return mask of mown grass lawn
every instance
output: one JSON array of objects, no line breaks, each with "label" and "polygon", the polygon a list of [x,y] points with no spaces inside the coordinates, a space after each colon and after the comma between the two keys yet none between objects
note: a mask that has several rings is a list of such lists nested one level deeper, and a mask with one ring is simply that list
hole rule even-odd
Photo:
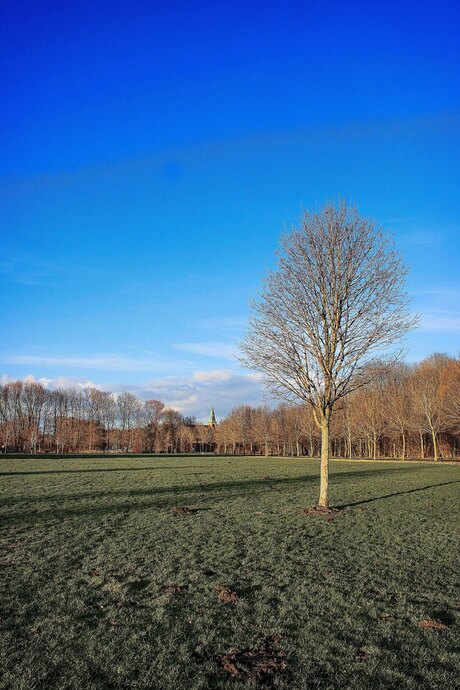
[{"label": "mown grass lawn", "polygon": [[[1,534],[1,687],[28,690],[36,688],[132,688],[150,690],[267,687],[301,689],[460,688],[460,466],[380,462],[333,462],[333,505],[346,507],[331,517],[304,514],[301,509],[316,503],[318,491],[318,461],[299,459],[178,457],[0,460]],[[173,508],[185,506],[193,511],[176,514]]]}]

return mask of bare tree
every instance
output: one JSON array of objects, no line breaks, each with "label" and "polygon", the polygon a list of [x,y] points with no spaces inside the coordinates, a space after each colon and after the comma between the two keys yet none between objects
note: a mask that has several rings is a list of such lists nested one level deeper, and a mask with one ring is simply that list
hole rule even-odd
[{"label": "bare tree", "polygon": [[272,437],[273,417],[271,410],[267,406],[255,408],[253,417],[255,434],[259,442],[260,453],[264,452],[265,457],[268,457],[270,453],[270,445]]},{"label": "bare tree", "polygon": [[146,400],[144,407],[144,422],[147,428],[147,447],[150,452],[154,452],[158,449],[160,437],[160,427],[163,417],[165,406],[161,401],[155,400]]},{"label": "bare tree", "polygon": [[133,439],[133,433],[138,423],[142,408],[140,400],[134,395],[128,392],[124,392],[117,398],[117,403],[120,427],[122,438],[122,442],[126,452],[130,453]]},{"label": "bare tree", "polygon": [[410,428],[411,406],[411,401],[408,387],[409,373],[409,366],[402,364],[395,368],[388,384],[388,389],[384,401],[384,412],[388,420],[389,429],[399,436],[401,444],[401,459],[406,459],[407,436]]},{"label": "bare tree", "polygon": [[279,265],[265,280],[260,299],[254,303],[247,336],[242,346],[244,365],[261,373],[271,393],[288,401],[306,401],[312,408],[315,420],[321,431],[321,473],[319,507],[325,510],[329,508],[329,432],[331,415],[337,402],[369,381],[373,369],[369,364],[377,358],[397,358],[398,353],[384,356],[385,348],[400,340],[418,320],[408,312],[408,300],[404,287],[406,269],[389,236],[372,222],[361,217],[355,207],[348,208],[344,200],[336,207],[329,203],[318,213],[306,213],[300,227],[283,236],[277,256]]},{"label": "bare tree", "polygon": [[385,426],[386,419],[385,412],[382,406],[382,390],[377,386],[373,386],[365,390],[361,391],[354,401],[355,419],[355,426],[367,444],[367,455],[375,461],[379,455],[378,448]]},{"label": "bare tree", "polygon": [[458,434],[460,430],[460,360],[456,359],[448,363],[443,369],[441,375],[441,386],[443,393],[443,397],[448,426],[453,433],[452,438],[452,456],[455,457],[457,453],[456,439],[454,434]]},{"label": "bare tree", "polygon": [[415,415],[419,422],[421,435],[422,457],[424,456],[423,445],[423,434],[428,434],[432,441],[434,461],[438,461],[438,435],[447,428],[448,416],[446,409],[446,391],[442,383],[442,371],[453,362],[448,356],[436,353],[418,365],[414,371],[410,388],[413,400],[412,404]]}]

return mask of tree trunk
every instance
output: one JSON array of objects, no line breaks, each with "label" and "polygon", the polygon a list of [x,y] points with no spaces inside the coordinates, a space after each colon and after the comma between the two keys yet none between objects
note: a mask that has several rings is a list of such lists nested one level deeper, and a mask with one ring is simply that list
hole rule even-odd
[{"label": "tree trunk", "polygon": [[423,433],[421,430],[420,434],[421,452],[421,459],[424,459],[424,444]]},{"label": "tree trunk", "polygon": [[432,428],[431,432],[432,436],[433,447],[434,461],[437,461],[438,459],[438,451],[436,435],[435,431]]},{"label": "tree trunk", "polygon": [[329,510],[329,419],[326,417],[321,420],[321,458],[320,481],[320,490],[319,507],[325,510]]},{"label": "tree trunk", "polygon": [[404,460],[406,456],[406,437],[404,431],[402,434],[402,459]]}]

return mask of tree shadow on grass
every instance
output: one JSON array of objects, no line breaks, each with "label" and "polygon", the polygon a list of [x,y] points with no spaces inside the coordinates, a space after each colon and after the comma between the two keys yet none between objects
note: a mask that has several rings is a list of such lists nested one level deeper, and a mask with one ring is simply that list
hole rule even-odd
[{"label": "tree shadow on grass", "polygon": [[[318,479],[317,474],[275,479],[268,482],[261,482],[259,477],[249,480],[242,480],[216,483],[159,487],[145,489],[110,491],[36,497],[23,497],[19,499],[10,499],[1,503],[3,507],[19,507],[25,503],[34,504],[59,502],[63,504],[67,501],[90,501],[89,505],[73,506],[57,505],[41,510],[25,510],[21,512],[3,513],[1,517],[3,524],[27,524],[56,519],[89,515],[94,516],[112,513],[125,513],[153,509],[157,510],[174,507],[187,495],[189,503],[198,502],[193,507],[201,510],[211,502],[237,499],[246,496],[262,496],[275,488],[280,488],[317,483]],[[346,480],[350,478],[365,478],[379,474],[399,473],[408,471],[404,468],[380,468],[376,470],[360,470],[356,472],[343,472],[336,476],[336,480]],[[386,496],[337,506],[341,509],[377,500]],[[114,503],[112,499],[132,499],[125,502]],[[421,489],[412,490],[391,494],[386,497],[403,493],[410,493]],[[107,500],[106,504],[99,505],[94,502],[98,500],[102,501]]]},{"label": "tree shadow on grass", "polygon": [[[305,483],[319,482],[319,478],[316,473],[294,477],[287,477],[271,478],[269,482],[262,482],[259,476],[249,479],[234,480],[225,482],[185,484],[135,489],[126,489],[99,491],[90,491],[79,493],[32,496],[11,497],[5,500],[0,501],[0,508],[25,503],[42,503],[52,501],[64,502],[70,500],[116,498],[128,497],[132,498],[165,494],[185,494],[189,495],[236,489],[242,494],[256,490],[259,494],[278,488]],[[409,468],[394,468],[386,467],[371,470],[365,469],[358,469],[354,471],[342,472],[332,475],[334,483],[339,483],[351,479],[364,479],[381,475],[409,473]],[[194,468],[198,466],[185,466],[181,467],[157,468],[161,469],[182,469],[186,467]],[[101,472],[125,471],[108,469],[96,471]],[[42,474],[41,472],[17,473],[18,474]],[[95,471],[95,470],[82,470],[82,472]],[[52,472],[60,473],[56,469]],[[65,469],[62,473],[68,473]]]},{"label": "tree shadow on grass", "polygon": [[98,468],[71,470],[49,470],[0,472],[0,477],[38,475],[71,474],[101,473],[114,472],[118,473],[123,472],[145,471],[158,470],[193,469],[203,468],[208,469],[208,466],[196,465],[184,465],[180,466],[168,466],[162,467],[152,466],[148,467],[104,468]]},{"label": "tree shadow on grass", "polygon": [[411,489],[400,491],[383,495],[362,500],[343,504],[339,504],[333,507],[341,510],[347,508],[375,502],[381,500],[419,492],[434,488],[460,483],[460,480],[453,480],[451,481],[428,485]]}]

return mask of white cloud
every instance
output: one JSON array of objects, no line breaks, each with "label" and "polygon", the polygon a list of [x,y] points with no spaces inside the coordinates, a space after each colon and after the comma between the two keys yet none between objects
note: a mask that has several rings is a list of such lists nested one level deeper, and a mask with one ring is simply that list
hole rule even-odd
[{"label": "white cloud", "polygon": [[[197,371],[187,376],[170,376],[160,377],[139,385],[117,383],[101,385],[83,378],[59,376],[55,378],[37,378],[30,374],[21,380],[41,382],[47,389],[66,388],[82,388],[93,386],[116,394],[126,390],[143,399],[157,399],[186,415],[191,415],[203,420],[208,418],[210,407],[214,406],[218,418],[225,417],[232,408],[238,405],[247,404],[254,406],[267,403],[259,375],[249,373],[237,373],[225,370],[209,370],[207,371]],[[18,379],[5,375],[1,379],[1,383],[7,383]]]},{"label": "white cloud", "polygon": [[211,342],[207,343],[180,343],[172,345],[175,349],[190,353],[208,357],[213,357],[227,359],[234,359],[238,351],[235,345],[218,342]]},{"label": "white cloud", "polygon": [[204,383],[208,383],[220,381],[228,381],[232,376],[232,372],[225,370],[213,370],[209,371],[200,371],[194,372],[193,377],[198,381]]},{"label": "white cloud", "polygon": [[32,374],[29,374],[19,379],[17,377],[13,377],[5,374],[0,377],[0,382],[2,385],[20,380],[26,383],[38,383],[48,389],[53,390],[60,388],[86,388],[91,387],[103,389],[102,387],[89,380],[74,378],[75,377],[59,376],[54,378],[36,377]]},{"label": "white cloud", "polygon": [[174,376],[158,378],[139,386],[108,386],[107,389],[116,392],[123,389],[128,390],[145,399],[154,398],[160,399],[168,405],[187,415],[193,415],[200,419],[204,419],[208,417],[210,406],[214,406],[218,417],[223,417],[234,407],[242,404],[257,405],[264,404],[264,396],[260,378],[254,374],[238,373],[225,370],[211,370],[209,371],[199,371],[187,376]]}]

